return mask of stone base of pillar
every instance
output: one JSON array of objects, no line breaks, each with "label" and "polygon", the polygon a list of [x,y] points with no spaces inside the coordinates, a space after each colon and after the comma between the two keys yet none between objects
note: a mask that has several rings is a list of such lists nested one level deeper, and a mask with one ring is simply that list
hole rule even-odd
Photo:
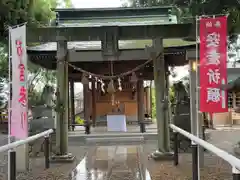
[{"label": "stone base of pillar", "polygon": [[164,152],[164,153],[157,150],[158,151],[153,152],[150,156],[152,159],[157,160],[173,160],[174,158],[174,153],[172,152]]},{"label": "stone base of pillar", "polygon": [[69,153],[65,155],[54,155],[50,158],[50,162],[53,163],[70,163],[74,161],[75,160],[75,156],[74,156],[70,153]]}]

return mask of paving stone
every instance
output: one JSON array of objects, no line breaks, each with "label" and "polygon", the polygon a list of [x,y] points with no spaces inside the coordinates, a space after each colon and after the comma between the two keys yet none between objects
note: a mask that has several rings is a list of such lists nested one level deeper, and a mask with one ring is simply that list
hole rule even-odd
[{"label": "paving stone", "polygon": [[[91,179],[100,180],[140,180],[140,174],[139,169],[147,168],[152,179],[153,180],[188,180],[192,179],[191,160],[191,154],[185,153],[180,153],[179,166],[174,167],[172,161],[155,161],[151,159],[148,159],[148,155],[157,149],[157,141],[147,141],[146,143],[141,146],[126,146],[123,148],[117,145],[110,147],[101,147],[69,146],[69,152],[72,152],[76,157],[75,163],[65,164],[51,164],[51,168],[47,170],[44,170],[44,157],[41,155],[35,158],[31,157],[31,161],[30,164],[31,168],[30,172],[18,174],[18,180],[70,180],[69,175],[72,171],[79,163],[87,152],[91,154],[82,165],[81,170],[82,172],[78,174],[81,180],[87,180]],[[201,180],[228,180],[232,179],[231,170],[230,166],[220,158],[209,153],[206,153],[204,158],[205,164],[204,168],[201,172]],[[230,154],[232,150],[231,146],[235,143],[240,131],[232,131],[232,136],[230,131],[221,132],[212,130],[210,142],[230,152]],[[0,180],[6,180],[6,169],[2,168],[4,172],[0,173]],[[6,163],[6,156],[0,153],[0,164],[4,162]],[[140,156],[142,152],[144,156]],[[139,168],[139,164],[143,166]],[[145,163],[139,163],[140,161]]]}]

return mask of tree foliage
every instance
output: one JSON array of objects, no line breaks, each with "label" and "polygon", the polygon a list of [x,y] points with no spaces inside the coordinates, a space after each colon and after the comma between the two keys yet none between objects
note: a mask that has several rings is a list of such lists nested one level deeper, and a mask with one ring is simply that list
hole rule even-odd
[{"label": "tree foliage", "polygon": [[151,96],[152,100],[152,118],[155,119],[156,117],[156,102],[155,98],[156,100],[155,95],[155,88],[151,88],[152,92],[152,98]]},{"label": "tree foliage", "polygon": [[[3,88],[2,84],[8,80],[8,40],[7,42],[8,36],[8,27],[24,23],[26,22],[28,26],[32,27],[49,26],[50,22],[54,17],[54,13],[51,9],[55,8],[62,4],[63,6],[68,7],[72,7],[71,0],[0,0],[0,106],[2,102],[3,104],[3,99],[4,95]],[[44,69],[29,62],[28,64],[29,78],[28,86],[29,100],[30,104],[34,104],[34,103],[42,101],[41,92],[36,90],[36,85],[40,83],[45,84],[51,84],[55,82],[55,76],[54,72],[49,72]]]},{"label": "tree foliage", "polygon": [[[240,30],[240,1],[238,0],[217,0],[219,1],[213,0],[129,0],[129,2],[130,6],[135,7],[141,7],[158,6],[162,6],[171,5],[176,7],[176,11],[175,13],[181,18],[190,17],[194,17],[198,15],[212,15],[229,14],[228,23],[229,34],[232,35],[237,34]],[[234,38],[233,36],[230,38]]]}]

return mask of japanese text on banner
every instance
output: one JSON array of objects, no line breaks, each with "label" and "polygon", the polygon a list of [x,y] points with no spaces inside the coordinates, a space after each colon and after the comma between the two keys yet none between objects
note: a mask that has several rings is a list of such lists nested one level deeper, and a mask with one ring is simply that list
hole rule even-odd
[{"label": "japanese text on banner", "polygon": [[18,139],[22,139],[27,137],[28,135],[28,107],[27,80],[27,64],[26,43],[26,25],[19,27],[10,30],[11,43],[12,61],[12,101],[11,114],[10,135],[15,137]]},{"label": "japanese text on banner", "polygon": [[213,113],[220,112],[228,112],[227,101],[227,94],[225,90],[220,89],[220,86],[227,82],[227,71],[226,67],[227,49],[226,44],[227,46],[227,16],[212,18],[204,18],[200,19],[200,80],[200,111],[205,112],[209,112]]}]

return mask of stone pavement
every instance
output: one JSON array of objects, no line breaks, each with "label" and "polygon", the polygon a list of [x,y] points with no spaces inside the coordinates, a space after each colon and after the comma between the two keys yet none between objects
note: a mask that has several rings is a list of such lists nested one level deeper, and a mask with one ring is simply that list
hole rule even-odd
[{"label": "stone pavement", "polygon": [[240,128],[232,127],[234,128],[228,128],[224,127],[226,128],[221,128],[214,130],[208,130],[208,131],[210,134],[210,139],[207,141],[218,147],[232,154],[233,154],[233,149],[240,140]]},{"label": "stone pavement", "polygon": [[[180,164],[176,167],[173,166],[173,162],[169,161],[156,161],[147,158],[149,154],[156,150],[157,146],[157,140],[149,140],[140,145],[126,145],[126,146],[117,144],[109,146],[108,144],[96,146],[81,146],[82,142],[69,142],[69,152],[72,152],[76,157],[75,163],[61,164],[51,164],[51,168],[48,170],[44,170],[44,159],[42,154],[36,158],[31,158],[31,162],[30,164],[31,168],[30,172],[18,174],[18,180],[71,180],[69,175],[73,175],[74,169],[78,167],[80,173],[77,175],[81,177],[81,180],[88,180],[87,177],[97,180],[96,177],[104,179],[103,176],[107,180],[119,180],[119,175],[123,179],[135,180],[142,176],[146,175],[153,180],[190,180],[192,175],[191,166],[191,154],[180,154]],[[232,179],[231,174],[231,167],[225,162],[219,158],[209,153],[205,153],[205,164],[204,168],[201,172],[201,180],[211,180],[215,179],[220,180],[228,180]],[[233,147],[239,139],[240,135],[240,129],[221,130],[217,129],[218,130],[207,130],[211,133],[209,141],[213,144],[231,153]],[[0,180],[6,180],[6,169],[1,173]],[[1,164],[4,159],[3,154],[0,154]],[[146,168],[148,172],[142,170]]]},{"label": "stone pavement", "polygon": [[[77,157],[74,163],[62,164],[51,164],[51,168],[48,170],[44,170],[44,159],[41,155],[39,158],[31,158],[31,171],[27,173],[22,173],[18,175],[18,180],[87,180],[91,179],[100,180],[142,180],[140,175],[144,173],[143,169],[146,169],[150,172],[145,174],[153,180],[191,180],[191,154],[180,154],[180,163],[178,167],[174,167],[172,161],[155,161],[151,159],[148,159],[148,155],[156,149],[157,145],[157,141],[149,141],[144,144],[142,144],[143,152],[141,157],[138,149],[142,149],[138,146],[110,146],[87,147],[79,146],[71,147],[70,151]],[[231,180],[231,167],[219,158],[210,154],[205,154],[205,164],[204,169],[201,173],[201,180]],[[79,179],[70,178],[69,175],[73,176],[74,173]],[[87,151],[89,156],[84,157]],[[1,180],[5,180],[5,177],[0,177]],[[77,167],[79,174],[78,174],[75,169]],[[141,163],[143,167],[140,167]]]},{"label": "stone pavement", "polygon": [[89,180],[91,179],[98,180],[150,180],[151,179],[145,165],[144,166],[145,161],[143,158],[143,150],[141,145],[132,145],[122,146],[117,145],[115,146],[104,146],[92,147],[88,154],[79,164],[73,171],[71,175],[72,179],[79,180]]},{"label": "stone pavement", "polygon": [[[95,134],[102,133],[109,133],[106,126],[99,126],[97,127],[91,127],[91,133]],[[132,132],[132,133],[136,132],[136,133],[140,132],[140,126],[138,124],[135,124],[131,125],[127,125],[127,132]],[[85,128],[82,126],[76,126],[74,132],[71,131],[70,130],[69,135],[80,134],[84,134]],[[157,129],[157,125],[155,124],[147,124],[146,127],[147,132],[155,132]]]}]

